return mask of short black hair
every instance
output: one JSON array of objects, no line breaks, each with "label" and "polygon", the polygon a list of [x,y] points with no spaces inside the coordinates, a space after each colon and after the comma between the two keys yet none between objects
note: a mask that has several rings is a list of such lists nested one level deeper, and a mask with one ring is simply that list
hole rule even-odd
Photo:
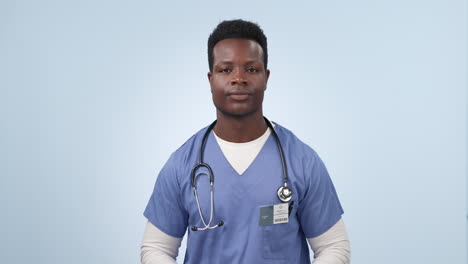
[{"label": "short black hair", "polygon": [[264,64],[265,69],[267,69],[268,56],[267,47],[267,39],[262,30],[258,24],[240,19],[234,20],[228,20],[220,22],[211,34],[208,39],[208,57],[209,69],[211,73],[213,69],[214,56],[213,53],[214,46],[220,41],[226,39],[238,38],[245,39],[250,39],[256,41],[262,47]]}]

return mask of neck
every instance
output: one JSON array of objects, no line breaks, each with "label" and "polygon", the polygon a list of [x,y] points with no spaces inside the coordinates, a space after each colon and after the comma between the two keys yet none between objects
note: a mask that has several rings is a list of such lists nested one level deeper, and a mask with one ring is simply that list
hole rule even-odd
[{"label": "neck", "polygon": [[263,118],[262,112],[252,115],[239,117],[237,116],[229,116],[217,111],[217,123],[213,129],[217,136],[226,141],[238,143],[248,142],[256,139],[263,135],[268,127]]}]

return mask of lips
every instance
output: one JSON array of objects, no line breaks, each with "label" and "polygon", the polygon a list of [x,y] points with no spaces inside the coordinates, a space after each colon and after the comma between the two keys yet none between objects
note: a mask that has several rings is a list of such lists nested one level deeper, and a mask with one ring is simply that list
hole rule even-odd
[{"label": "lips", "polygon": [[238,101],[243,101],[248,99],[249,95],[248,93],[242,92],[231,92],[233,93],[229,93],[228,96],[230,98],[233,100]]}]

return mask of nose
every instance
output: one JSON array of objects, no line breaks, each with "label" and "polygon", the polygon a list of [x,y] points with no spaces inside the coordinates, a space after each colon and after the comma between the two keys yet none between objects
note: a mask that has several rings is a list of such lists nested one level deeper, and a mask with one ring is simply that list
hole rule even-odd
[{"label": "nose", "polygon": [[239,84],[245,85],[247,84],[247,80],[245,77],[245,72],[242,70],[238,68],[234,70],[233,71],[231,82],[231,85],[241,85]]}]

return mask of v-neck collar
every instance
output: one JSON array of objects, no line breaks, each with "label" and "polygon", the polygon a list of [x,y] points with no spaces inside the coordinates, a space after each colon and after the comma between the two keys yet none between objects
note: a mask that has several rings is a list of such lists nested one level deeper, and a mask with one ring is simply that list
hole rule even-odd
[{"label": "v-neck collar", "polygon": [[223,152],[219,144],[216,139],[213,131],[211,131],[209,136],[215,146],[217,154],[218,155],[222,156],[222,160],[225,166],[223,167],[228,167],[231,172],[238,176],[243,176],[249,173],[249,171],[253,169],[252,168],[257,162],[264,153],[265,149],[267,145],[271,139],[272,135],[273,132],[270,132],[270,134],[265,142],[259,152],[246,169],[242,174],[239,174],[232,166]]}]

